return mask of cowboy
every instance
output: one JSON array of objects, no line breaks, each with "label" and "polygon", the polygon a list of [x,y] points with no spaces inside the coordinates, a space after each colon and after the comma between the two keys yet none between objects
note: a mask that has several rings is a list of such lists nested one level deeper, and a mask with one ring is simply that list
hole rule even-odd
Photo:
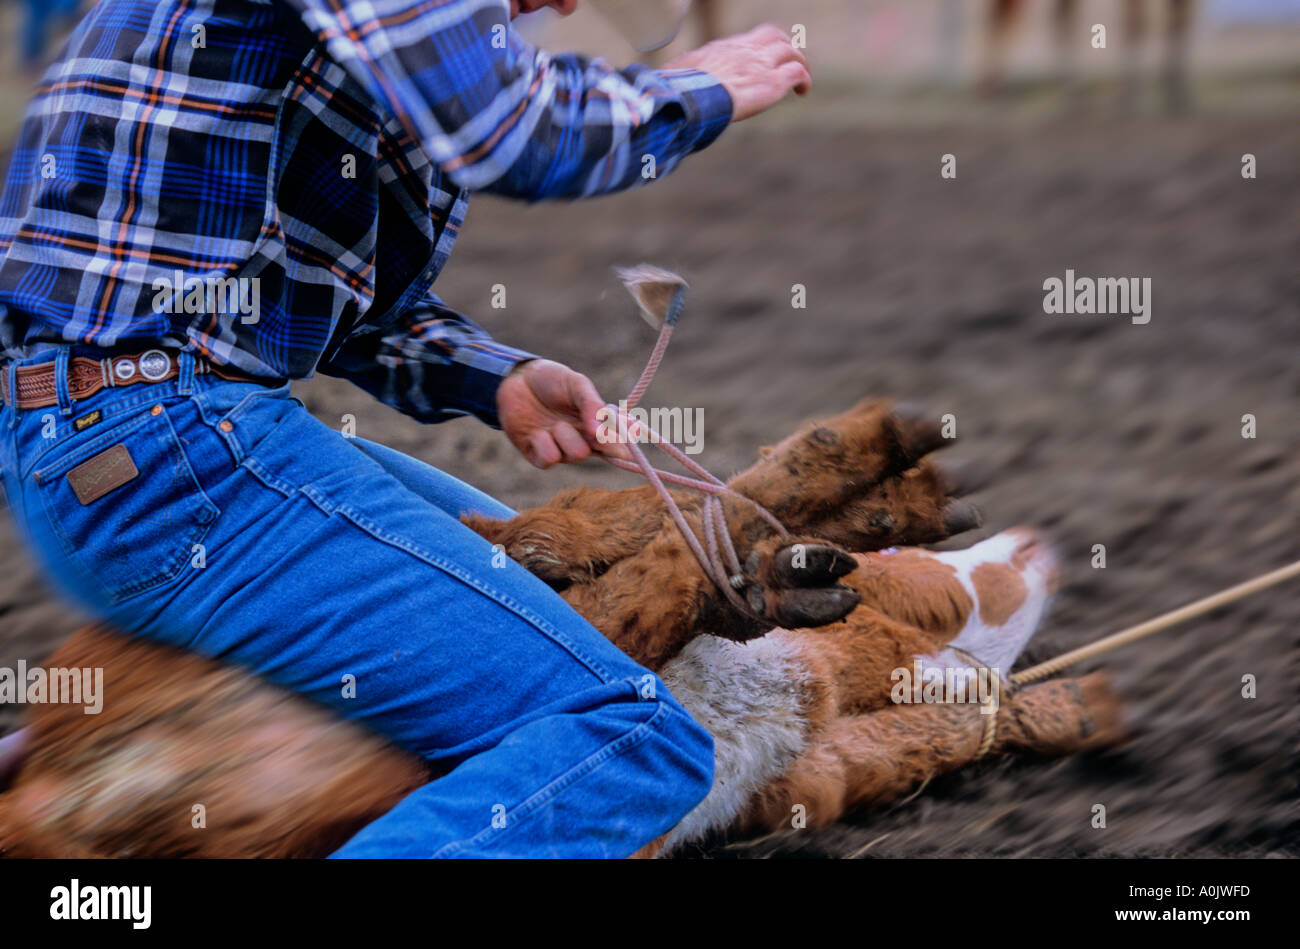
[{"label": "cowboy", "polygon": [[548,6],[569,14],[577,0],[100,0],[75,30],[60,60],[45,75],[20,133],[0,204],[0,460],[7,499],[31,551],[58,588],[117,629],[242,666],[361,722],[427,759],[441,775],[355,836],[338,856],[628,856],[673,826],[711,787],[712,740],[655,678],[616,649],[548,587],[458,522],[465,511],[509,518],[508,506],[395,450],[330,430],[290,394],[289,382],[319,372],[344,378],[424,423],[469,414],[498,429],[537,467],[582,460],[598,449],[596,415],[605,403],[585,375],[498,342],[432,293],[475,190],[528,200],[593,196],[642,184],[642,156],[653,156],[660,176],[738,122],[809,86],[807,63],[784,32],[769,26],[702,46],[657,70],[538,50],[511,29],[514,15]]}]

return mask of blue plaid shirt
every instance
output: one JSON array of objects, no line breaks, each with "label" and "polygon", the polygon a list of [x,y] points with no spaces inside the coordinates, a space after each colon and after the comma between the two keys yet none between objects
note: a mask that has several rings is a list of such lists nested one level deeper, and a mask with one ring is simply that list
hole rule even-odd
[{"label": "blue plaid shirt", "polygon": [[262,377],[305,378],[317,371],[348,378],[398,410],[427,422],[470,413],[495,426],[495,394],[501,378],[528,354],[502,345],[430,292],[464,219],[468,191],[483,190],[528,200],[601,194],[643,184],[644,156],[653,156],[657,177],[717,137],[731,119],[731,98],[714,78],[694,70],[656,71],[637,64],[619,72],[600,59],[552,55],[530,46],[511,30],[506,0],[100,0],[75,31],[59,61],[43,78],[22,128],[0,202],[0,347],[4,359],[22,358],[52,345],[115,348],[175,347]]}]

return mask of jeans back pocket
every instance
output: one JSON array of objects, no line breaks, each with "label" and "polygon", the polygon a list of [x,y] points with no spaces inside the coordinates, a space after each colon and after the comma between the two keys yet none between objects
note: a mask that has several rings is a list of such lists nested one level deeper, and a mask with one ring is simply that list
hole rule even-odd
[{"label": "jeans back pocket", "polygon": [[78,564],[112,604],[167,583],[194,560],[219,511],[200,486],[169,416],[161,405],[155,405],[119,421],[112,429],[57,453],[59,457],[43,459],[33,478],[52,532],[63,548],[62,555]]}]

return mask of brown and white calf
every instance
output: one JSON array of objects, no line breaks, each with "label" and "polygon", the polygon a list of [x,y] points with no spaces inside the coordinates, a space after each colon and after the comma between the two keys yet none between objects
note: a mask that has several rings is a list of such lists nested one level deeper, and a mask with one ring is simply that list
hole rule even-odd
[{"label": "brown and white calf", "polygon": [[[899,704],[899,670],[973,670],[974,661],[1007,672],[1038,624],[1056,579],[1057,564],[1047,547],[1029,530],[1008,530],[964,551],[875,553],[885,548],[934,542],[977,525],[973,507],[950,497],[954,485],[926,455],[944,444],[933,421],[866,401],[834,419],[806,424],[728,484],[774,512],[796,536],[781,542],[746,504],[725,502],[731,532],[745,569],[744,597],[757,618],[737,613],[703,573],[651,489],[571,490],[506,522],[467,517],[467,522],[549,583],[612,641],[653,670],[715,738],[716,777],[712,791],[653,851],[670,850],[721,832],[754,833],[786,828],[798,807],[810,826],[829,824],[856,806],[885,801],[977,757],[986,718],[976,702]],[[80,631],[49,660],[51,665],[105,669],[103,712],[90,718],[73,706],[34,705],[16,781],[0,799],[0,849],[16,856],[319,856],[329,852],[432,776],[421,760],[325,710],[231,667],[96,628]],[[1120,705],[1102,676],[1033,685],[1001,697],[992,752],[1064,754],[1121,741]],[[681,496],[688,520],[699,521],[699,500]]]}]

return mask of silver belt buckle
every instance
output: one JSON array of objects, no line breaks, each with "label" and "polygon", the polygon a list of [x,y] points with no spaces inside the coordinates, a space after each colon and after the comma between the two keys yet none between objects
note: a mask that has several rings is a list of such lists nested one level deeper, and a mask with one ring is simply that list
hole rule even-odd
[{"label": "silver belt buckle", "polygon": [[161,381],[169,372],[172,364],[170,355],[159,349],[152,349],[138,357],[138,368],[143,378],[151,382]]}]

